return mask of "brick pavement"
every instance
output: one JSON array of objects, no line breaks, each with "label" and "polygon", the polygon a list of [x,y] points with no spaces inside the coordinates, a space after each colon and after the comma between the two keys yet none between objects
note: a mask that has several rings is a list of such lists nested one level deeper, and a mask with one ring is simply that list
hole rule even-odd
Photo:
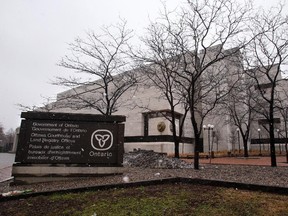
[{"label": "brick pavement", "polygon": [[[255,156],[251,156],[247,158],[241,157],[226,157],[212,158],[211,160],[211,164],[226,164],[245,165],[250,165],[267,166],[271,166],[271,158],[268,156],[259,157]],[[286,157],[284,156],[277,156],[276,158],[277,162],[277,166],[288,166],[288,163],[286,163]],[[205,159],[201,158],[199,162],[201,164],[208,164],[210,163],[210,159]],[[191,162],[193,161],[191,160],[190,160]]]}]

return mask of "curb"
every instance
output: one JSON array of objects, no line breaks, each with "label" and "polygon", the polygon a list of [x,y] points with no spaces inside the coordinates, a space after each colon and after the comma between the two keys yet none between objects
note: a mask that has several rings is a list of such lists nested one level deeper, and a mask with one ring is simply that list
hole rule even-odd
[{"label": "curb", "polygon": [[159,185],[170,183],[170,184],[181,183],[199,185],[205,185],[219,187],[232,188],[244,190],[254,191],[258,191],[283,195],[288,195],[288,187],[281,187],[260,185],[240,183],[234,182],[228,182],[215,180],[211,180],[192,178],[187,178],[177,177],[175,178],[169,178],[143,181],[124,183],[113,184],[84,187],[68,189],[64,189],[52,191],[30,193],[12,196],[6,197],[0,197],[0,202],[8,201],[12,200],[25,199],[32,197],[41,196],[46,196],[57,193],[59,194],[72,193],[76,193],[88,191],[106,190],[110,189],[119,188],[117,189],[124,188],[144,186]]},{"label": "curb", "polygon": [[9,181],[14,179],[13,175],[12,177],[11,177],[4,179],[0,180],[0,183],[5,183],[3,182]]}]

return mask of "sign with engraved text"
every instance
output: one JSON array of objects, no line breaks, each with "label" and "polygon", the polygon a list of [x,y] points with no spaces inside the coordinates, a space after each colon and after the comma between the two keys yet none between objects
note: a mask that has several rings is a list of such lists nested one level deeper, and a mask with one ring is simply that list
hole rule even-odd
[{"label": "sign with engraved text", "polygon": [[15,162],[39,164],[51,164],[55,163],[60,164],[118,164],[122,162],[123,158],[118,158],[123,156],[124,125],[111,122],[103,122],[85,121],[85,119],[75,120],[51,119],[27,119],[22,121],[21,125],[18,145],[17,149]]}]

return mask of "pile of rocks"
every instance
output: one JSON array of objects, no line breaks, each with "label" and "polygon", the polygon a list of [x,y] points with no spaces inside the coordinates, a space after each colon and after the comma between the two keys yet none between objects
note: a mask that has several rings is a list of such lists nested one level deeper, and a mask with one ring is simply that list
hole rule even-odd
[{"label": "pile of rocks", "polygon": [[123,161],[123,165],[127,167],[131,167],[152,168],[173,169],[189,168],[193,168],[193,165],[191,164],[186,163],[186,162],[176,158],[168,157],[167,154],[163,153],[157,153],[152,150],[148,150],[136,149],[132,152],[126,153],[124,155]]}]

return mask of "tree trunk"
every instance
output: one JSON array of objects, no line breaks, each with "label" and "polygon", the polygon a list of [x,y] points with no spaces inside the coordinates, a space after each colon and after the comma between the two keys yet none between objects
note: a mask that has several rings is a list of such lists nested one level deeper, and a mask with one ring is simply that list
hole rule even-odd
[{"label": "tree trunk", "polygon": [[271,161],[271,165],[272,167],[276,167],[277,165],[276,158],[275,147],[275,143],[274,136],[273,134],[273,139],[271,136],[270,143],[270,147]]},{"label": "tree trunk", "polygon": [[198,136],[195,132],[195,138],[194,153],[194,169],[198,170],[199,168],[199,153],[200,143],[201,145],[200,140],[200,133]]},{"label": "tree trunk", "polygon": [[180,143],[178,138],[174,139],[174,156],[175,158],[179,158],[180,157],[179,152],[179,143]]},{"label": "tree trunk", "polygon": [[249,157],[248,152],[248,140],[244,138],[243,140],[244,150],[244,157],[247,158]]},{"label": "tree trunk", "polygon": [[[271,162],[271,166],[273,167],[277,167],[276,156],[275,147],[275,143],[274,128],[274,124],[273,103],[271,103],[270,106],[270,116],[269,127],[270,143],[270,148]],[[273,99],[273,97],[271,98]],[[271,100],[273,101],[275,100]]]},{"label": "tree trunk", "polygon": [[200,140],[200,134],[198,130],[198,127],[197,122],[195,116],[195,114],[192,110],[191,112],[191,122],[193,127],[195,140],[194,149],[194,169],[198,170],[199,168],[199,151],[201,143]]}]

